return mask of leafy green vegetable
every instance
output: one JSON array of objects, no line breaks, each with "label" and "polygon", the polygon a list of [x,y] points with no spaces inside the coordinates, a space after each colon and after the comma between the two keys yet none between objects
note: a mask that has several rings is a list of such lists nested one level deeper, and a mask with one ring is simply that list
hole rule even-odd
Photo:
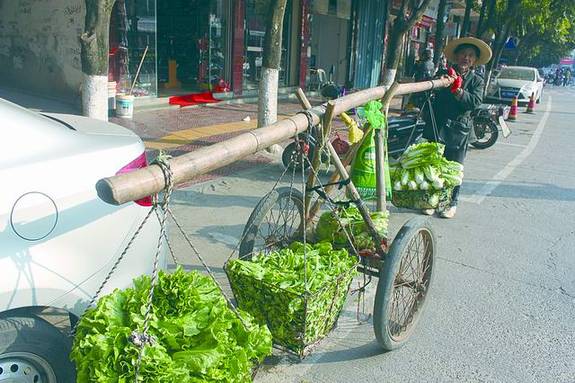
[{"label": "leafy green vegetable", "polygon": [[256,256],[251,261],[243,260],[231,260],[225,267],[232,289],[240,307],[250,313],[261,323],[267,324],[273,336],[274,342],[298,353],[302,352],[306,346],[325,336],[332,328],[344,303],[351,281],[356,272],[355,268],[357,260],[344,249],[335,251],[330,243],[320,243],[313,245],[294,242],[289,247],[269,254]]},{"label": "leafy green vegetable", "polygon": [[461,184],[463,177],[463,165],[456,162],[450,161],[443,157],[444,145],[437,143],[425,142],[423,143],[411,145],[402,155],[399,159],[400,166],[394,168],[392,180],[395,190],[400,191],[432,190],[441,190],[445,188],[452,188]]},{"label": "leafy green vegetable", "polygon": [[[351,239],[356,249],[371,249],[375,248],[367,227],[357,207],[351,206],[352,207],[339,209],[334,212],[326,212],[321,215],[316,228],[316,239],[321,242],[328,242],[340,247],[349,245],[349,239]],[[369,214],[380,236],[386,237],[388,228],[388,212],[374,212]]]},{"label": "leafy green vegetable", "polygon": [[[255,323],[249,314],[241,313],[244,324],[228,306],[215,283],[211,279],[196,272],[186,272],[179,267],[173,274],[160,272],[158,283],[154,291],[153,308],[149,332],[157,341],[144,348],[139,375],[140,381],[173,383],[212,382],[250,382],[253,365],[271,353],[271,335],[268,329]],[[136,362],[140,350],[128,340],[133,330],[142,328],[145,311],[145,306],[151,283],[149,277],[144,276],[134,280],[134,288],[118,290],[100,299],[96,307],[88,310],[78,325],[71,356],[76,365],[78,382],[133,382]]]}]

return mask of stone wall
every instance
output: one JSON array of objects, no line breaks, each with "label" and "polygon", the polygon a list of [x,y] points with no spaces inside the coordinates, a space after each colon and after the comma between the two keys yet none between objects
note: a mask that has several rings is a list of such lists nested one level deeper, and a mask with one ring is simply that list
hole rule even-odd
[{"label": "stone wall", "polygon": [[21,89],[34,94],[51,96],[79,103],[82,74],[81,69],[79,36],[83,31],[84,26],[85,8],[83,0],[0,0],[0,85]]}]

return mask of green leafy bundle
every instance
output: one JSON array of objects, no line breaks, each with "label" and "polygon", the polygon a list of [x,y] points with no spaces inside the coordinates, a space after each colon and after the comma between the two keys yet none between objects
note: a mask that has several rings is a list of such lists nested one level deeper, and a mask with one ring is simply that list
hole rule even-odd
[{"label": "green leafy bundle", "polygon": [[394,191],[436,191],[452,188],[461,184],[463,177],[463,165],[456,162],[450,161],[443,157],[444,145],[439,143],[427,142],[411,145],[402,155],[399,160],[398,164],[392,167],[392,179]]},{"label": "green leafy bundle", "polygon": [[307,346],[322,338],[332,329],[343,306],[351,282],[356,272],[355,268],[357,260],[345,250],[334,250],[330,243],[321,243],[313,245],[294,242],[289,247],[269,254],[256,256],[251,260],[232,260],[225,267],[231,286],[240,308],[250,313],[261,323],[267,324],[273,336],[274,342],[297,353],[302,353]]},{"label": "green leafy bundle", "polygon": [[[354,246],[357,250],[366,249],[374,249],[375,247],[366,225],[357,207],[352,206],[348,208],[342,208],[332,212],[326,212],[322,214],[316,227],[316,239],[321,242],[329,242],[339,247],[347,246],[349,242],[348,237],[352,240]],[[389,212],[385,212],[374,212],[370,214],[375,227],[379,234],[383,237],[387,237]]]},{"label": "green leafy bundle", "polygon": [[[243,323],[230,308],[213,280],[196,272],[186,272],[179,267],[173,274],[160,272],[158,283],[154,291],[153,307],[149,333],[157,341],[144,348],[139,373],[139,380],[147,382],[183,383],[208,382],[250,382],[253,365],[271,353],[271,335],[267,327],[257,325],[248,313],[242,313]],[[134,281],[134,288],[118,290],[100,299],[96,307],[88,310],[78,325],[71,356],[76,365],[78,382],[133,382],[139,349],[128,340],[133,330],[142,328],[151,281],[149,277],[143,276]]]}]

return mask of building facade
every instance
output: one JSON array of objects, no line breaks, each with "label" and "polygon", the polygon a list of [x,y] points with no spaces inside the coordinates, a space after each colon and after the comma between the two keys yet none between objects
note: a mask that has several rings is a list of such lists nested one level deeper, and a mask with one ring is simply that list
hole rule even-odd
[{"label": "building facade", "polygon": [[[211,91],[235,96],[255,94],[261,74],[265,23],[270,0],[116,0],[110,21],[109,62],[109,80],[120,93],[133,87],[133,94],[142,97],[159,97],[177,94]],[[284,23],[280,77],[280,87],[301,87],[317,90],[319,68],[339,84],[349,87],[365,87],[377,85],[383,60],[384,30],[386,19],[386,0],[288,0]],[[44,1],[14,0],[0,2],[0,84],[71,100],[78,100],[82,78],[79,37],[83,31],[85,12],[84,0],[56,0]]]}]

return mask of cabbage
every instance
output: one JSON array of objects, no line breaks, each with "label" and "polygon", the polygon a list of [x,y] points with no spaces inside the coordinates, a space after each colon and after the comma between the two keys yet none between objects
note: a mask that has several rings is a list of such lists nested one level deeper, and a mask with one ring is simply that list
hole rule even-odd
[{"label": "cabbage", "polygon": [[424,173],[420,168],[416,168],[414,171],[414,179],[417,184],[421,184],[425,179],[424,177]]}]

